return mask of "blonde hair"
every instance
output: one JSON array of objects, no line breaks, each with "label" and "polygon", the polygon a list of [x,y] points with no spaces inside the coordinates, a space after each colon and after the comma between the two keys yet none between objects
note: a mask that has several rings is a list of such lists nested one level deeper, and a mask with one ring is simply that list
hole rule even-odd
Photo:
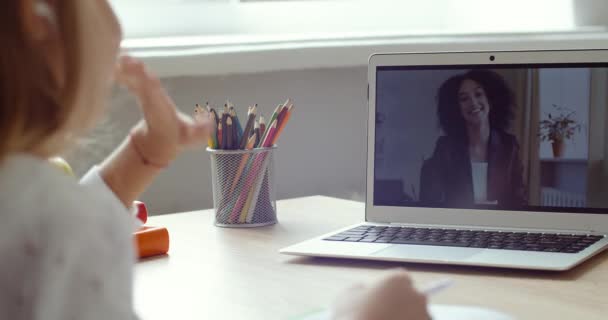
[{"label": "blonde hair", "polygon": [[43,147],[47,150],[60,151],[71,137],[57,137],[65,129],[76,106],[77,93],[80,73],[81,53],[76,0],[56,1],[55,37],[59,39],[62,47],[64,64],[62,83],[58,83],[44,57],[46,53],[37,48],[26,28],[23,16],[23,2],[11,0],[0,3],[0,37],[3,47],[0,51],[0,161],[10,153],[30,150]]}]

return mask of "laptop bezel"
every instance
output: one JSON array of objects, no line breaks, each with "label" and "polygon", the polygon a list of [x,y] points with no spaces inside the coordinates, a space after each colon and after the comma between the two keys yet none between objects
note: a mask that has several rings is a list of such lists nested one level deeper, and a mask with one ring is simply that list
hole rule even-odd
[{"label": "laptop bezel", "polygon": [[367,144],[366,203],[365,216],[367,222],[382,223],[390,223],[487,227],[522,228],[554,230],[566,230],[590,232],[608,232],[608,214],[594,214],[559,212],[488,210],[408,207],[375,206],[373,202],[374,188],[375,115],[376,111],[376,69],[380,66],[432,66],[485,65],[489,66],[500,64],[521,64],[608,63],[608,50],[590,50],[538,51],[502,51],[415,53],[397,53],[375,54],[370,57],[368,67],[368,139]]}]

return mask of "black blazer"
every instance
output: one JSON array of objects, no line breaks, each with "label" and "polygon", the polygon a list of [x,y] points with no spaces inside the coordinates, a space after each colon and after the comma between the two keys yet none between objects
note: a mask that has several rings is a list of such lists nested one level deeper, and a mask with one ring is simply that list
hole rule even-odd
[{"label": "black blazer", "polygon": [[[475,206],[472,177],[472,171],[467,140],[442,135],[438,140],[432,157],[424,161],[421,171],[420,194],[420,200],[422,204],[432,206],[464,208]],[[526,190],[523,179],[523,168],[519,153],[519,144],[514,136],[505,132],[497,130],[491,130],[488,146],[488,188],[487,193],[489,201],[498,201],[498,205],[502,208],[520,208],[527,205]]]}]

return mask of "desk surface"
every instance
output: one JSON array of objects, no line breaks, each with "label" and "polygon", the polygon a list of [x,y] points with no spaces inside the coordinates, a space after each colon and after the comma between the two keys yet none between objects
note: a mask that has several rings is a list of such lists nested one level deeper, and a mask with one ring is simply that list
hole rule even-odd
[{"label": "desk surface", "polygon": [[152,217],[148,224],[167,226],[171,237],[171,248],[168,256],[152,258],[138,263],[136,267],[135,292],[136,310],[143,319],[288,319],[326,306],[343,289],[356,282],[373,278],[383,270],[399,267],[404,267],[410,270],[417,284],[422,284],[445,277],[453,278],[456,282],[454,286],[433,298],[431,302],[446,304],[468,304],[488,307],[507,312],[519,319],[605,319],[608,312],[608,254],[604,252],[571,271],[562,273],[453,266],[428,265],[284,256],[277,252],[280,248],[364,220],[364,204],[320,196],[278,201],[279,225],[254,229],[226,229],[213,226],[213,210],[208,210]]}]

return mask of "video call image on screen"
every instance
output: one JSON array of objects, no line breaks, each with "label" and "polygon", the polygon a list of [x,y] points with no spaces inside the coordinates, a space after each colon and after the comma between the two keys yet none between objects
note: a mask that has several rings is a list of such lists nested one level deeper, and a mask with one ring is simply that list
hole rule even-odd
[{"label": "video call image on screen", "polygon": [[472,67],[378,67],[376,73],[376,112],[373,201],[375,206],[398,206],[548,211],[563,212],[608,213],[608,121],[608,65],[558,65],[494,66],[490,69]]}]

